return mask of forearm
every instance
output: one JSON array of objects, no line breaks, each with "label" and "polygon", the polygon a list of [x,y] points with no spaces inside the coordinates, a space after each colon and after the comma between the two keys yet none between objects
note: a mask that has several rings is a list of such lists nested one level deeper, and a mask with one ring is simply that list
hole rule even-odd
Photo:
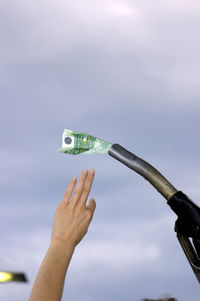
[{"label": "forearm", "polygon": [[29,301],[59,301],[61,300],[65,277],[67,270],[69,264],[74,251],[74,247],[71,243],[65,244],[59,241],[56,241],[51,243],[43,261],[35,281],[31,294]]},{"label": "forearm", "polygon": [[81,174],[76,188],[73,195],[73,191],[76,184],[76,177],[73,177],[69,184],[62,200],[57,207],[53,224],[51,243],[49,248],[43,261],[35,281],[29,301],[61,301],[66,272],[76,245],[79,243],[86,233],[94,213],[96,204],[92,198],[87,206],[87,200],[94,177],[94,171],[92,168],[90,171],[84,170]]}]

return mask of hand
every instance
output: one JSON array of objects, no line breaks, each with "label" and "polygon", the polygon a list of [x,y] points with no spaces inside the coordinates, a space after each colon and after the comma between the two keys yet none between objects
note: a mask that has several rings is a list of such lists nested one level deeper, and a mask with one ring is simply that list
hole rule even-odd
[{"label": "hand", "polygon": [[94,168],[88,171],[84,170],[81,174],[77,186],[73,194],[73,191],[76,184],[76,177],[72,178],[68,186],[64,196],[57,208],[54,219],[52,233],[52,238],[51,242],[54,243],[71,244],[73,248],[79,243],[86,233],[89,225],[93,216],[96,206],[96,202],[91,198],[87,206],[87,199],[91,188],[95,173]]}]

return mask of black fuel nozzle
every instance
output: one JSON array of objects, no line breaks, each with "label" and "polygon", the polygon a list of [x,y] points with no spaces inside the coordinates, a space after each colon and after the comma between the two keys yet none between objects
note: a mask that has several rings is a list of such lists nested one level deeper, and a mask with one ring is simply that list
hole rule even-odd
[{"label": "black fuel nozzle", "polygon": [[177,230],[183,234],[181,235],[184,235],[190,237],[194,239],[200,240],[200,208],[186,195],[180,191],[178,191],[169,199],[167,203],[176,214],[178,218],[175,225],[175,230]]},{"label": "black fuel nozzle", "polygon": [[173,211],[177,214],[178,218],[175,224],[175,230],[177,234],[177,237],[194,272],[197,279],[200,284],[200,208],[194,203],[184,194],[176,189],[159,171],[150,164],[129,151],[118,144],[113,144],[109,150],[108,154],[122,163],[134,171],[142,176],[151,184],[156,188],[158,192],[162,194],[165,199],[167,199],[169,205]]},{"label": "black fuel nozzle", "polygon": [[168,200],[168,204],[178,217],[175,223],[175,227],[174,229],[177,234],[177,237],[188,260],[192,268],[197,279],[200,284],[200,208],[186,195],[180,191],[178,191]]}]

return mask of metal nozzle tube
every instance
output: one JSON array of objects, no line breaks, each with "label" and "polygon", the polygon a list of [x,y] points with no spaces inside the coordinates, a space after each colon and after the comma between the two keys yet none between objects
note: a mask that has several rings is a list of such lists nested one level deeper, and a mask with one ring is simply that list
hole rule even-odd
[{"label": "metal nozzle tube", "polygon": [[124,148],[118,144],[113,144],[110,149],[108,153],[109,155],[118,160],[142,176],[154,186],[167,200],[178,191],[160,172],[151,165],[142,159],[138,157]]}]

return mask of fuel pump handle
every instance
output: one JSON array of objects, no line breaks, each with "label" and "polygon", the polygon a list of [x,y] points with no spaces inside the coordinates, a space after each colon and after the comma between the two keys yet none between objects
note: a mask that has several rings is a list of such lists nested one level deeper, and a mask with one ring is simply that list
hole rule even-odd
[{"label": "fuel pump handle", "polygon": [[178,217],[177,221],[175,223],[175,230],[177,234],[177,237],[198,281],[200,282],[200,208],[188,198],[185,194],[178,190],[155,168],[147,162],[127,150],[118,144],[113,144],[109,150],[108,154],[122,163],[142,176],[154,186],[167,200],[168,204]]}]

